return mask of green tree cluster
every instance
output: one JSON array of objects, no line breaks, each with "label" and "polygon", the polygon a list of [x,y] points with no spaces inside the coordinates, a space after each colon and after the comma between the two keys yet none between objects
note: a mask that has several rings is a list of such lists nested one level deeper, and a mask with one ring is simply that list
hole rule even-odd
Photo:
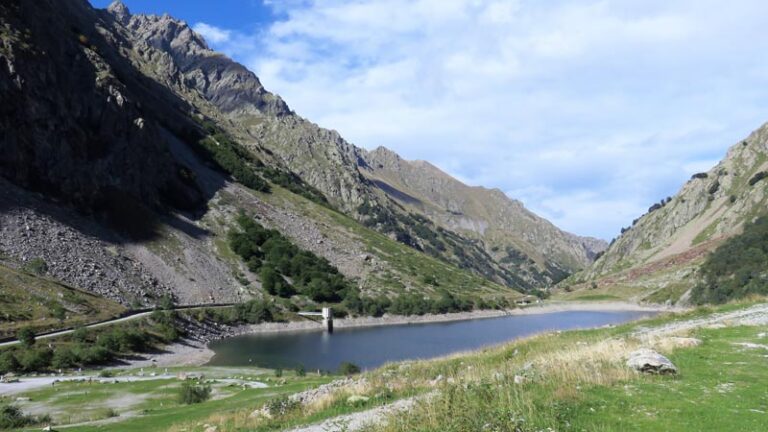
[{"label": "green tree cluster", "polygon": [[212,390],[210,385],[202,384],[189,380],[182,383],[179,393],[179,402],[187,405],[201,403],[207,400],[211,397]]},{"label": "green tree cluster", "polygon": [[263,288],[270,294],[286,298],[298,293],[306,296],[317,302],[337,302],[341,300],[348,289],[348,283],[340,272],[325,259],[317,256],[311,252],[299,249],[277,231],[265,228],[241,212],[237,219],[239,229],[230,231],[228,237],[230,248],[245,261],[252,272],[258,272],[261,277]]},{"label": "green tree cluster", "polygon": [[752,294],[764,295],[768,294],[768,217],[762,216],[751,223],[747,223],[742,233],[727,240],[709,255],[700,269],[702,281],[693,288],[692,299],[696,304],[713,303],[724,303],[730,300],[745,297]]},{"label": "green tree cluster", "polygon": [[83,328],[75,330],[67,343],[57,343],[53,349],[34,344],[34,333],[22,330],[17,336],[22,343],[17,347],[6,349],[0,352],[0,374],[11,372],[23,372],[28,373],[106,364],[121,355],[148,351],[158,342],[166,343],[176,340],[181,333],[171,312],[159,311],[152,314],[152,322],[148,325],[135,325],[117,326],[99,331],[89,331]]},{"label": "green tree cluster", "polygon": [[408,316],[415,315],[452,313],[470,311],[476,308],[488,309],[493,308],[499,308],[508,306],[507,302],[490,302],[479,298],[474,302],[464,298],[459,298],[448,292],[441,292],[438,298],[429,298],[415,294],[403,294],[392,300],[382,296],[377,298],[367,297],[361,297],[356,290],[350,290],[347,296],[343,302],[343,306],[352,314],[359,315],[381,316],[385,313]]},{"label": "green tree cluster", "polygon": [[202,315],[197,317],[199,321],[208,320],[228,325],[257,324],[264,322],[272,322],[277,320],[277,311],[275,305],[269,302],[261,300],[254,299],[234,306],[226,308],[207,308],[202,311]]},{"label": "green tree cluster", "polygon": [[4,404],[0,406],[0,430],[14,429],[27,427],[38,424],[49,423],[52,419],[47,415],[38,417],[25,415],[18,407],[11,405]]}]

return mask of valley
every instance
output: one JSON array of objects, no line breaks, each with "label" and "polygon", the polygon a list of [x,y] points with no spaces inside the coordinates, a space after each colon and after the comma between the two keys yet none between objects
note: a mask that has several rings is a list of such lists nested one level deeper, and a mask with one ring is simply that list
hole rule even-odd
[{"label": "valley", "polygon": [[[544,149],[530,161],[553,165],[551,183],[531,186],[512,174],[503,190],[473,183],[490,177],[483,166],[461,171],[449,156],[438,162],[409,160],[385,146],[353,142],[299,114],[251,70],[256,64],[213,48],[237,38],[252,47],[290,30],[279,26],[248,40],[235,30],[217,30],[165,14],[135,13],[121,0],[100,7],[98,0],[10,0],[0,3],[0,295],[0,430],[227,432],[232,431],[437,431],[708,430],[759,431],[768,426],[768,377],[763,366],[768,352],[768,123],[739,139],[712,163],[710,152],[686,166],[656,166],[666,182],[681,170],[697,169],[676,193],[654,202],[610,241],[574,234],[558,226],[570,211],[601,221],[607,208],[625,213],[631,200],[613,200],[585,189],[598,165],[560,165],[562,157],[577,163],[584,148]],[[525,134],[520,123],[496,139],[524,139],[519,148],[553,144]],[[266,44],[265,52],[304,53],[309,47]],[[326,332],[313,316],[331,309],[335,332]],[[277,14],[264,19],[299,19],[270,2],[255,2]],[[565,126],[555,135],[564,142],[587,140]],[[634,176],[618,193],[647,191]],[[507,153],[486,155],[520,168]],[[398,128],[378,118],[365,127]],[[355,58],[348,67],[362,67],[373,58]],[[377,82],[387,69],[355,83]],[[311,99],[332,111],[337,101]],[[605,152],[602,135],[589,147]],[[275,71],[258,63],[274,82]],[[624,141],[607,153],[626,151]],[[498,74],[495,65],[477,68]],[[467,148],[484,147],[466,138]],[[584,211],[583,198],[596,204]]]}]

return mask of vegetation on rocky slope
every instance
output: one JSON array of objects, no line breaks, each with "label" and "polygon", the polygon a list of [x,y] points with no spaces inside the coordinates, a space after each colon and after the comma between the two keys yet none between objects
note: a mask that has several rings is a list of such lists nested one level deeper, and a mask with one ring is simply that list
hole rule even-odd
[{"label": "vegetation on rocky slope", "polygon": [[228,236],[231,249],[246,262],[249,270],[260,275],[263,289],[270,294],[288,298],[297,293],[304,295],[317,302],[338,302],[343,298],[349,288],[349,282],[328,261],[306,250],[301,250],[277,231],[266,229],[257,222],[243,213],[236,218],[240,229],[231,231]]},{"label": "vegetation on rocky slope", "polygon": [[[740,244],[748,249],[736,251],[734,246],[727,246],[720,252],[710,256],[727,239],[738,235],[758,217],[764,215],[768,196],[768,187],[763,180],[768,160],[768,123],[754,131],[745,139],[730,147],[724,158],[708,171],[694,174],[675,196],[663,199],[622,233],[590,268],[566,281],[562,286],[577,292],[595,287],[602,292],[621,292],[622,297],[640,300],[672,302],[687,301],[692,293],[695,302],[719,302],[751,292],[761,292],[757,287],[762,276],[758,272],[744,269],[738,261],[760,261],[760,246]],[[703,265],[708,268],[699,271]]]},{"label": "vegetation on rocky slope", "polygon": [[746,225],[742,233],[728,239],[707,257],[700,269],[702,280],[692,291],[692,300],[697,303],[724,303],[731,300],[743,298],[750,295],[768,295],[768,217],[764,216]]},{"label": "vegetation on rocky slope", "polygon": [[108,328],[92,329],[80,328],[70,335],[58,338],[54,342],[42,343],[35,340],[34,333],[27,329],[22,329],[17,336],[22,343],[16,347],[0,350],[0,376],[9,372],[20,373],[32,373],[98,366],[113,362],[121,357],[137,353],[147,352],[165,344],[177,341],[182,334],[182,330],[178,325],[175,313],[167,311],[156,311],[150,319],[135,323],[129,323]]},{"label": "vegetation on rocky slope", "polygon": [[23,271],[0,265],[0,336],[12,336],[22,328],[30,328],[38,333],[48,330],[74,326],[117,316],[125,310],[122,306],[101,297],[66,285],[33,272],[46,264],[39,259],[29,262]]}]

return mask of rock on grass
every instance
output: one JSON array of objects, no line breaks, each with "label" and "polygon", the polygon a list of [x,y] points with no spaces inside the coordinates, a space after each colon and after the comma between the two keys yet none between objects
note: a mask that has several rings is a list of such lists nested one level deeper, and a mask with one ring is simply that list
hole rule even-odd
[{"label": "rock on grass", "polygon": [[626,365],[640,372],[665,375],[664,374],[677,374],[677,368],[669,359],[655,351],[648,349],[641,349],[631,353]]}]

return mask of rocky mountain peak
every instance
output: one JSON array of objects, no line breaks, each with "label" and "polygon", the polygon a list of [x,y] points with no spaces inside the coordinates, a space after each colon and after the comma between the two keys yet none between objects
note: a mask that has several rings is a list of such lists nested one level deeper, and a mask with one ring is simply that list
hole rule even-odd
[{"label": "rocky mountain peak", "polygon": [[401,157],[393,151],[383,146],[380,146],[369,152],[368,151],[367,157],[369,164],[373,164],[381,168],[393,169],[400,165],[402,161]]},{"label": "rocky mountain peak", "polygon": [[127,6],[120,0],[115,0],[108,6],[107,10],[117,21],[124,25],[126,25],[130,20],[131,14]]},{"label": "rocky mountain peak", "polygon": [[[148,46],[152,50],[142,49],[136,50],[135,54],[145,58],[135,59],[140,63],[151,64],[166,72],[157,78],[172,81],[183,87],[192,87],[224,113],[234,116],[250,115],[263,116],[284,116],[292,112],[281,98],[266,91],[257,76],[240,64],[219,53],[211,50],[203,37],[192,29],[185,21],[176,19],[168,15],[146,15],[140,14],[130,15],[122,3],[115,1],[107,11],[114,16],[117,22],[125,27],[128,36],[136,46]],[[154,57],[157,52],[167,54],[165,58]]]}]

